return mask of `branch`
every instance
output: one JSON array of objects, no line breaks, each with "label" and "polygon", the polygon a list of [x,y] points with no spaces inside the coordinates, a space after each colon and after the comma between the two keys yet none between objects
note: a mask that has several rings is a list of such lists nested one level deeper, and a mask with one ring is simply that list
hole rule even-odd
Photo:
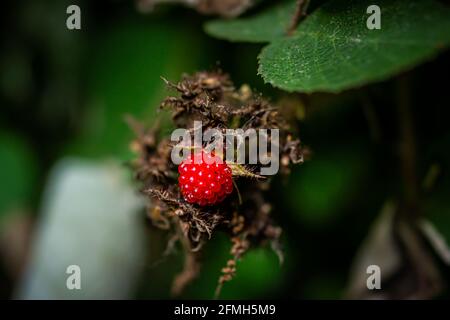
[{"label": "branch", "polygon": [[287,30],[287,35],[292,35],[301,21],[306,17],[306,11],[310,1],[308,0],[297,0],[296,9],[295,7],[295,12],[292,18],[289,26]]},{"label": "branch", "polygon": [[403,199],[407,210],[415,215],[417,214],[418,206],[419,186],[416,169],[416,145],[414,133],[413,117],[411,112],[410,89],[410,79],[408,75],[404,75],[399,78],[397,86],[398,97],[397,105],[400,141],[400,159],[401,171],[404,189]]}]

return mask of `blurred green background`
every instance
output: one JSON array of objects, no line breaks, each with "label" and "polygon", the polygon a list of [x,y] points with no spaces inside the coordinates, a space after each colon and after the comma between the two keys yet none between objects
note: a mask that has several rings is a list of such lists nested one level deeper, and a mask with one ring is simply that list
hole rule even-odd
[{"label": "blurred green background", "polygon": [[[35,1],[8,1],[1,10],[0,93],[0,231],[0,298],[14,297],[32,253],[35,230],[41,225],[43,196],[52,168],[63,158],[74,157],[98,161],[112,158],[122,164],[134,157],[128,147],[133,134],[124,121],[124,115],[129,114],[150,124],[158,115],[159,102],[169,93],[160,76],[175,82],[185,73],[218,67],[229,73],[237,86],[245,83],[275,101],[286,94],[265,84],[257,74],[257,55],[262,46],[254,44],[235,44],[210,38],[202,31],[202,24],[209,19],[187,9],[171,6],[159,8],[150,14],[140,14],[131,1]],[[385,201],[401,194],[401,182],[398,164],[396,113],[396,78],[392,80],[339,94],[315,94],[300,97],[306,101],[305,117],[298,120],[300,138],[313,151],[311,160],[296,168],[288,181],[276,180],[270,197],[274,204],[274,218],[284,231],[282,239],[286,262],[280,266],[276,256],[269,247],[251,250],[239,264],[236,279],[224,286],[222,298],[341,298],[345,291],[353,258]],[[412,101],[418,147],[419,176],[422,180],[433,163],[439,166],[438,179],[432,190],[422,197],[425,214],[446,238],[450,240],[450,166],[450,138],[448,90],[450,67],[448,52],[410,72]],[[169,298],[171,281],[183,264],[181,251],[161,260],[167,238],[166,234],[151,227],[142,214],[141,223],[146,226],[142,272],[129,298]],[[221,269],[228,259],[229,243],[224,235],[217,232],[205,249],[203,269],[199,278],[184,293],[183,298],[211,298]],[[82,7],[82,30],[70,31],[65,28],[66,6],[74,3]],[[448,283],[448,269],[443,268],[444,279]],[[113,267],[105,260],[104,269]],[[367,116],[369,111],[375,113],[375,118]],[[131,182],[131,173],[124,167]],[[441,296],[449,297],[446,290]]]}]

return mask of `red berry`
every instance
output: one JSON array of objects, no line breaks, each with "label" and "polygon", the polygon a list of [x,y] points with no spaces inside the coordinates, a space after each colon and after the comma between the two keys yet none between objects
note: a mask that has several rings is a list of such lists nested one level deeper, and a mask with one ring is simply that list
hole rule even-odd
[{"label": "red berry", "polygon": [[185,200],[190,203],[195,203],[203,206],[216,204],[224,200],[226,196],[230,194],[233,190],[232,174],[231,170],[227,164],[223,162],[220,158],[209,153],[202,151],[196,153],[182,162],[178,168],[179,174],[179,186],[182,194]]}]

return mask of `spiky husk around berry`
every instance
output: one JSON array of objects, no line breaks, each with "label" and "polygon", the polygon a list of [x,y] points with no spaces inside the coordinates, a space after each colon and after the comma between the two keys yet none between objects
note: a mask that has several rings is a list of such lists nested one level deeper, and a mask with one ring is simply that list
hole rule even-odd
[{"label": "spiky husk around berry", "polygon": [[[133,150],[138,154],[137,158],[132,164],[138,179],[142,182],[144,194],[149,195],[148,216],[154,225],[173,234],[168,243],[168,253],[177,241],[182,244],[186,254],[186,261],[184,269],[174,280],[172,290],[173,294],[180,294],[186,285],[198,275],[200,260],[199,252],[214,232],[220,230],[228,234],[232,243],[230,252],[231,258],[219,280],[219,288],[233,277],[237,267],[236,262],[251,248],[269,242],[277,253],[282,258],[279,242],[282,229],[274,224],[270,214],[272,207],[265,194],[270,191],[271,179],[263,179],[255,173],[259,171],[258,165],[228,165],[232,176],[228,175],[227,164],[222,169],[226,179],[217,179],[225,183],[213,198],[202,193],[196,196],[190,196],[191,189],[183,187],[184,179],[189,179],[178,173],[179,167],[172,163],[170,154],[174,145],[167,136],[162,135],[158,123],[152,129],[148,129],[131,118],[129,122],[137,137],[131,144]],[[243,86],[237,91],[227,75],[221,72],[199,72],[191,76],[186,76],[176,85],[165,80],[168,86],[176,90],[179,95],[167,97],[161,104],[162,109],[172,109],[172,119],[175,127],[193,130],[194,121],[202,121],[204,133],[209,128],[224,130],[228,128],[255,129],[280,129],[280,175],[289,175],[291,165],[303,162],[305,153],[286,119],[292,119],[291,114],[285,116],[281,111],[289,111],[289,108],[278,109],[258,95],[254,95],[248,86]],[[226,201],[221,201],[224,194],[225,189]],[[187,166],[180,165],[181,171]]]}]

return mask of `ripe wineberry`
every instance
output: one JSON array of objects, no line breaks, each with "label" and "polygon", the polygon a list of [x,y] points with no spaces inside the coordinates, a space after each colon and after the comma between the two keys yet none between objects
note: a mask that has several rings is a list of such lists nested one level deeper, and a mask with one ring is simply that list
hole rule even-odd
[{"label": "ripe wineberry", "polygon": [[201,206],[212,205],[216,204],[224,200],[226,196],[230,194],[233,190],[232,172],[229,166],[218,157],[205,151],[201,151],[193,154],[181,163],[178,169],[180,175],[178,180],[181,192],[185,200],[190,203],[195,203]]}]

